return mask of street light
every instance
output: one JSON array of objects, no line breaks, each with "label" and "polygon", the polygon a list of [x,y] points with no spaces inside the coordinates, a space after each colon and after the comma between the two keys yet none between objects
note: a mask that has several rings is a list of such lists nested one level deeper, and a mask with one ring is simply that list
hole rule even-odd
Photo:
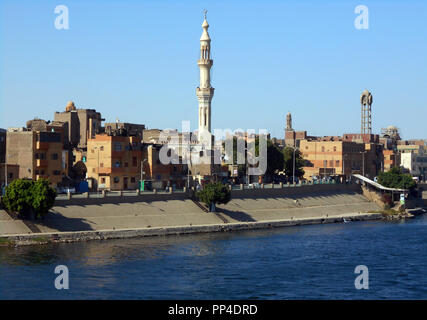
[{"label": "street light", "polygon": [[96,146],[92,149],[96,150],[95,149],[97,150],[97,163],[98,161],[97,168],[97,193],[99,193],[99,189],[100,175],[99,157],[99,148],[100,147]]},{"label": "street light", "polygon": [[145,159],[141,161],[141,173],[140,188],[141,188],[143,180],[143,175],[144,173],[143,168],[143,164],[146,160],[147,161],[149,160]]}]

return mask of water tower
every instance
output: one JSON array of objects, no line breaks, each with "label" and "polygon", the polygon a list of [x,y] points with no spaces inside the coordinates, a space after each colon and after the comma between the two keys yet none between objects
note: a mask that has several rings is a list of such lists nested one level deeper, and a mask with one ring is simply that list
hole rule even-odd
[{"label": "water tower", "polygon": [[361,133],[364,134],[371,134],[372,132],[372,119],[371,108],[373,100],[372,95],[368,90],[364,90],[366,91],[363,91],[360,98],[361,106]]}]

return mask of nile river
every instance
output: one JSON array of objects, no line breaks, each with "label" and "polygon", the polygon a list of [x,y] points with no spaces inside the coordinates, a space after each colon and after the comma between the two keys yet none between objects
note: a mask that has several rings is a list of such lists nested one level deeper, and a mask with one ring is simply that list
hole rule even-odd
[{"label": "nile river", "polygon": [[[420,216],[405,222],[356,222],[240,232],[117,240],[9,248],[0,247],[0,299],[243,299],[427,299],[427,216]],[[55,276],[54,270],[57,265],[66,265],[69,270],[69,290],[56,290],[54,284]],[[357,276],[354,272],[356,265],[366,265],[369,270],[369,290],[355,290],[354,281]]]}]

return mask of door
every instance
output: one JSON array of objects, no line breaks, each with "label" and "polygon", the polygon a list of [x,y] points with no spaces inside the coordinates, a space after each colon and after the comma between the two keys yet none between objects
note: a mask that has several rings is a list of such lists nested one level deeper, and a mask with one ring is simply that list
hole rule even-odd
[{"label": "door", "polygon": [[128,190],[128,177],[124,177],[124,181],[123,182],[125,191],[127,188]]}]

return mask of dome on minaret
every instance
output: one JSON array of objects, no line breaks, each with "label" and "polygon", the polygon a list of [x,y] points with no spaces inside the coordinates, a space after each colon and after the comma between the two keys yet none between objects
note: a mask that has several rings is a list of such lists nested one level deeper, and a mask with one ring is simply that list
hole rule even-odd
[{"label": "dome on minaret", "polygon": [[200,41],[209,41],[211,40],[208,32],[209,25],[206,18],[206,10],[204,20],[202,24],[203,31],[202,35],[200,39]]}]

